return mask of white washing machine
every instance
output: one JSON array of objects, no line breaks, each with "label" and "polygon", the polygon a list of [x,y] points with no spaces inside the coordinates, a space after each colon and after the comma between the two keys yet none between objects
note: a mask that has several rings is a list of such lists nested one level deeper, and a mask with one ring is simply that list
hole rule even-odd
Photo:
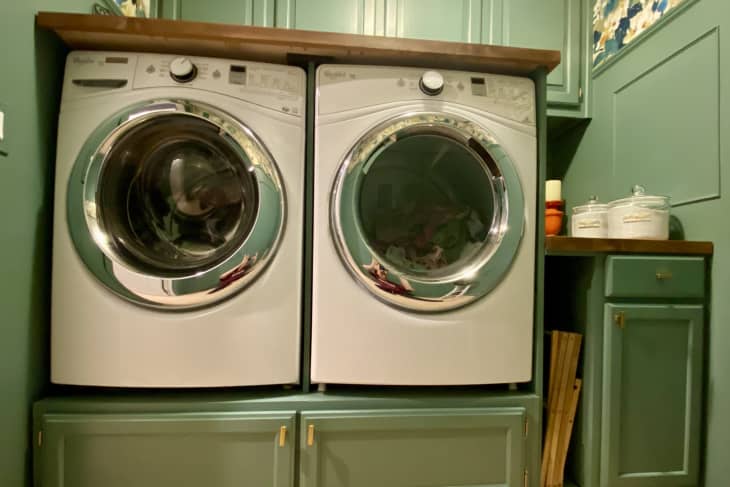
[{"label": "white washing machine", "polygon": [[72,52],[67,59],[59,122],[56,174],[52,284],[51,381],[63,384],[133,387],[207,387],[297,383],[299,376],[306,77],[300,68],[232,60],[111,52]]},{"label": "white washing machine", "polygon": [[313,322],[311,378],[316,383],[399,385],[452,385],[514,383],[532,379],[537,153],[535,87],[531,79],[474,73],[407,68],[325,65],[318,68],[316,84]]}]

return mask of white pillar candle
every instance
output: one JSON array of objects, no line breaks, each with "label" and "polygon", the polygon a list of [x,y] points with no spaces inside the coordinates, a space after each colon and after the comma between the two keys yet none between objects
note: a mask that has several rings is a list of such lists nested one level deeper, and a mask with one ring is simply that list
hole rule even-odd
[{"label": "white pillar candle", "polygon": [[546,180],[546,201],[561,201],[561,180]]}]

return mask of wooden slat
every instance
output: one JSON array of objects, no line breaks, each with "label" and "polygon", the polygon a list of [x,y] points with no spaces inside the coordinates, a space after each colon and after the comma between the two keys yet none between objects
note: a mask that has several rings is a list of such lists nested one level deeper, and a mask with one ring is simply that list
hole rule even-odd
[{"label": "wooden slat", "polygon": [[557,237],[545,237],[545,250],[547,254],[558,255],[614,253],[659,254],[694,255],[709,256],[713,254],[714,247],[712,242],[698,241],[666,240],[609,239],[579,238],[555,236]]},{"label": "wooden slat", "polygon": [[561,433],[563,428],[564,411],[569,401],[569,391],[574,383],[576,371],[572,359],[575,355],[575,350],[580,346],[574,333],[566,333],[567,344],[559,380],[557,400],[555,406],[555,423],[554,436],[551,448],[548,453],[549,457],[548,462],[549,467],[547,477],[547,485],[552,486],[556,485],[558,451],[559,449]]},{"label": "wooden slat", "polygon": [[543,453],[541,467],[541,474],[540,485],[543,487],[547,485],[548,474],[550,470],[549,457],[549,452],[552,450],[556,434],[556,418],[557,409],[556,405],[559,389],[560,375],[567,350],[567,340],[563,339],[564,333],[557,331],[553,331],[551,337],[550,372],[550,380],[548,386],[547,424],[543,446]]},{"label": "wooden slat", "polygon": [[582,386],[582,379],[575,379],[564,421],[565,427],[561,438],[561,442],[559,450],[559,460],[557,466],[559,476],[557,485],[561,487],[564,485],[564,477],[566,461],[574,424],[575,416]]},{"label": "wooden slat", "polygon": [[544,487],[558,487],[563,485],[564,468],[576,407],[572,402],[577,401],[575,388],[576,380],[576,374],[582,342],[582,334],[553,331],[551,338],[550,381],[548,387],[548,412],[547,425],[543,450],[540,485]]},{"label": "wooden slat", "polygon": [[548,487],[562,487],[564,474],[562,464],[562,459],[563,455],[568,453],[563,451],[563,448],[567,449],[565,442],[565,438],[570,436],[570,431],[572,427],[572,418],[569,414],[574,394],[574,387],[576,379],[576,372],[581,348],[582,336],[578,334],[571,334],[570,338],[571,340],[570,352],[567,358],[567,381],[561,384],[561,401],[558,407],[557,415],[558,419],[557,424],[557,436],[554,456],[551,459],[551,471],[548,477]]},{"label": "wooden slat", "polygon": [[232,58],[278,63],[287,63],[294,56],[321,57],[330,62],[457,69],[516,75],[529,75],[542,67],[551,72],[560,62],[560,51],[515,48],[488,45],[321,32],[170,20],[43,12],[39,12],[36,22],[38,26],[56,32],[71,49],[108,50],[167,53]]}]

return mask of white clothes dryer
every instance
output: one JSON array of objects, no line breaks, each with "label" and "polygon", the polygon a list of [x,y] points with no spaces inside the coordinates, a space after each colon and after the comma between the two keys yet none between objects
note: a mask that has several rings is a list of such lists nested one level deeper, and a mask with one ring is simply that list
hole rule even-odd
[{"label": "white clothes dryer", "polygon": [[212,387],[295,383],[299,381],[305,129],[305,74],[300,68],[232,60],[114,52],[71,52],[67,58],[59,121],[55,192],[51,332],[51,381],[63,384],[132,387]]},{"label": "white clothes dryer", "polygon": [[466,72],[434,71],[412,68],[323,65],[317,71],[313,256],[312,383],[400,385],[456,385],[528,382],[532,376],[537,189],[537,152],[535,86],[531,79]]}]

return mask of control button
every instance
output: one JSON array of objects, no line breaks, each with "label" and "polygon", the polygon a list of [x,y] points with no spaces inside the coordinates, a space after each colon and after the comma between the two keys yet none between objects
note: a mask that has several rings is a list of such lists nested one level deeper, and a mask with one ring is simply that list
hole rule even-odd
[{"label": "control button", "polygon": [[397,84],[398,87],[402,87],[405,86],[405,80],[403,78],[399,78],[401,79],[398,79]]},{"label": "control button", "polygon": [[172,60],[170,64],[170,75],[172,79],[178,82],[183,83],[191,81],[197,76],[197,68],[188,58],[180,57]]},{"label": "control button", "polygon": [[283,106],[282,109],[283,112],[288,113],[290,112],[290,108],[286,106]]},{"label": "control button", "polygon": [[217,70],[213,71],[212,76],[214,79],[219,79],[221,77],[221,73],[220,71],[216,69]]},{"label": "control button", "polygon": [[459,82],[457,85],[457,89],[460,91],[463,91],[464,90],[464,86],[462,82]]},{"label": "control button", "polygon": [[419,82],[419,86],[422,92],[430,96],[434,96],[439,94],[443,91],[444,83],[444,78],[438,71],[426,71],[422,76]]},{"label": "control button", "polygon": [[146,72],[149,74],[153,74],[156,70],[155,66],[151,64],[146,68]]}]

